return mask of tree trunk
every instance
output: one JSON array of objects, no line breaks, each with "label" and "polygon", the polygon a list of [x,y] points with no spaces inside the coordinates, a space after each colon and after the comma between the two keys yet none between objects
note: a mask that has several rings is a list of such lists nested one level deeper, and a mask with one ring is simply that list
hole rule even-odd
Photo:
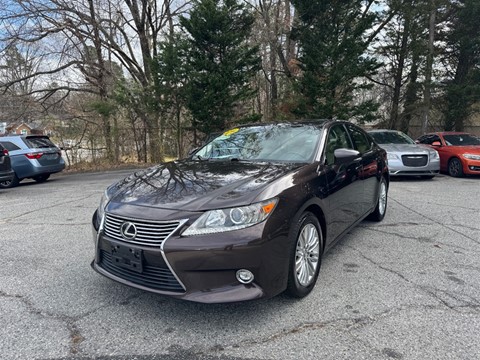
[{"label": "tree trunk", "polygon": [[403,32],[399,51],[399,55],[398,66],[395,72],[394,81],[394,89],[392,101],[392,106],[390,116],[390,129],[398,129],[399,125],[399,114],[400,96],[401,92],[405,61],[407,55],[408,49],[408,43],[410,31],[410,10],[408,9],[405,13]]},{"label": "tree trunk", "polygon": [[436,14],[437,10],[436,7],[435,0],[430,0],[429,32],[428,51],[426,65],[425,75],[424,96],[424,110],[422,128],[422,134],[426,133],[428,129],[429,119],[431,104],[431,87],[432,72],[434,53],[435,28],[436,20]]},{"label": "tree trunk", "polygon": [[409,80],[406,91],[405,95],[404,110],[401,119],[401,126],[400,130],[408,134],[412,115],[415,109],[415,105],[418,99],[417,95],[417,91],[419,86],[417,81],[418,75],[418,67],[419,59],[418,52],[414,51],[412,58],[412,63],[410,71]]}]

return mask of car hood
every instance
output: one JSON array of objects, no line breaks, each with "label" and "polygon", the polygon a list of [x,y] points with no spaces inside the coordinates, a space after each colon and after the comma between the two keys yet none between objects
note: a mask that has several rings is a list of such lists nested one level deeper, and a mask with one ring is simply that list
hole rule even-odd
[{"label": "car hood", "polygon": [[391,153],[397,153],[404,154],[402,153],[415,154],[428,154],[433,149],[429,149],[427,146],[418,144],[380,144],[380,146],[388,152]]},{"label": "car hood", "polygon": [[250,163],[234,161],[198,161],[184,160],[166,163],[135,173],[111,187],[108,192],[113,194],[111,201],[115,203],[190,211],[202,211],[219,208],[250,204],[268,184],[296,168],[302,164],[284,164]]}]

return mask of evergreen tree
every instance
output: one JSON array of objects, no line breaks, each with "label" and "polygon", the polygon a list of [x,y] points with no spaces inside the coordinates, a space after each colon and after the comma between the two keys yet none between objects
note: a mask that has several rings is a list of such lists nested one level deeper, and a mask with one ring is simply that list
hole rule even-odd
[{"label": "evergreen tree", "polygon": [[447,81],[445,96],[446,97],[444,115],[445,113],[445,129],[450,130],[463,131],[465,123],[472,110],[472,106],[475,102],[480,101],[480,34],[478,22],[480,18],[480,2],[477,0],[463,0],[453,3],[456,7],[456,11],[449,29],[447,37],[447,44],[452,51],[448,53],[449,57],[448,59],[450,64],[453,68],[453,77]]},{"label": "evergreen tree", "polygon": [[254,21],[252,13],[243,5],[234,0],[195,0],[188,17],[181,17],[179,21],[188,34],[189,52],[188,50],[187,81],[185,96],[186,106],[192,116],[194,129],[199,130],[206,134],[224,129],[229,121],[244,122],[251,118],[242,107],[242,103],[254,96],[255,90],[250,87],[250,80],[260,68],[260,61],[257,47],[250,45],[248,41]]},{"label": "evergreen tree", "polygon": [[365,77],[373,75],[378,67],[378,63],[367,55],[368,42],[366,33],[371,30],[375,19],[375,15],[365,11],[364,1],[358,0],[345,0],[341,1],[327,0],[292,0],[298,15],[298,24],[293,30],[293,36],[298,42],[300,53],[299,57],[302,73],[298,85],[298,91],[301,95],[295,113],[300,117],[357,119],[361,121],[372,121],[377,105],[372,101],[355,102],[355,94],[372,86],[365,82]]}]

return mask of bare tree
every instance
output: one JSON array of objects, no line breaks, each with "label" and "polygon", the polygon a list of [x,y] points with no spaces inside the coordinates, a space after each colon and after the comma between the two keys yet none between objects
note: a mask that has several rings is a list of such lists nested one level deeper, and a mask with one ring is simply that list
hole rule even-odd
[{"label": "bare tree", "polygon": [[[158,161],[162,159],[159,115],[154,108],[155,101],[152,97],[153,80],[151,64],[157,53],[157,45],[162,39],[164,29],[172,23],[176,17],[188,7],[189,1],[167,0],[160,1],[150,0],[79,0],[74,2],[65,0],[12,0],[3,4],[5,10],[0,16],[0,23],[6,34],[1,40],[4,44],[19,43],[31,43],[42,44],[42,57],[48,60],[48,66],[42,67],[20,79],[5,82],[2,87],[5,93],[21,80],[37,79],[37,86],[30,92],[40,94],[38,100],[44,100],[57,91],[65,90],[68,94],[76,91],[89,92],[98,96],[105,105],[113,95],[107,79],[115,76],[108,63],[116,63],[136,86],[133,88],[142,92],[144,103],[138,113],[147,128],[151,161]],[[107,148],[111,148],[111,134],[108,107],[103,107],[101,114]],[[52,77],[56,78],[57,88],[46,87]],[[129,92],[132,88],[127,86],[123,91]]]}]

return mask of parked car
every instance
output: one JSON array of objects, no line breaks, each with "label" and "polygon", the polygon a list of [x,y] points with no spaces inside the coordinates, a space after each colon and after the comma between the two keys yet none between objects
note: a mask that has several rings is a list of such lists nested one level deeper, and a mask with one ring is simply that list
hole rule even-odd
[{"label": "parked car", "polygon": [[476,175],[480,175],[480,138],[472,134],[460,132],[438,132],[424,135],[418,138],[417,143],[426,144],[437,150],[440,156],[440,167],[441,171],[446,172],[451,176],[456,177],[461,177],[465,174]]},{"label": "parked car", "polygon": [[430,179],[439,173],[440,167],[440,160],[437,151],[426,146],[416,144],[414,140],[404,133],[400,131],[392,130],[383,130],[372,130],[368,132],[379,145],[387,151],[388,165],[391,176],[419,176],[425,179]]},{"label": "parked car", "polygon": [[11,167],[11,162],[8,150],[6,149],[0,144],[0,183],[5,182],[12,181],[13,177],[14,177],[14,173]]},{"label": "parked car", "polygon": [[38,135],[23,135],[19,136],[8,136],[0,138],[0,144],[9,151],[11,161],[11,165],[14,171],[14,177],[9,181],[0,182],[0,187],[7,188],[15,186],[21,181],[26,178],[31,178],[40,183],[46,181],[51,174],[62,171],[65,167],[65,163],[61,155],[61,150],[51,142],[48,136]]},{"label": "parked car", "polygon": [[389,177],[385,152],[363,130],[348,122],[320,120],[309,122],[243,126],[224,132],[186,159],[162,164],[134,174],[108,187],[93,218],[94,239],[96,252],[92,267],[102,275],[126,285],[186,300],[209,303],[241,301],[274,296],[286,290],[292,297],[305,297],[315,286],[323,254],[355,225],[366,217],[376,221],[382,220],[386,212]]}]

